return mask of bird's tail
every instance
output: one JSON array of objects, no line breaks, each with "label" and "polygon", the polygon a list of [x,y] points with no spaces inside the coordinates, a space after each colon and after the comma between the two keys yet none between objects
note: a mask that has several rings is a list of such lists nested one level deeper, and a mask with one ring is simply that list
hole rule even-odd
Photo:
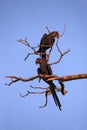
[{"label": "bird's tail", "polygon": [[50,89],[52,93],[52,95],[54,99],[55,103],[59,108],[61,111],[61,104],[59,99],[56,93],[55,88],[56,87],[54,83],[52,82],[50,85]]}]

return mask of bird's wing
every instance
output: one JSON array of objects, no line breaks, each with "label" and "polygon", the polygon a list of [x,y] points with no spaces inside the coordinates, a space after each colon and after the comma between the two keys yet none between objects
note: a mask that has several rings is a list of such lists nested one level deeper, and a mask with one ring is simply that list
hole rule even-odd
[{"label": "bird's wing", "polygon": [[42,37],[40,43],[41,44],[43,44],[47,36],[46,32]]}]

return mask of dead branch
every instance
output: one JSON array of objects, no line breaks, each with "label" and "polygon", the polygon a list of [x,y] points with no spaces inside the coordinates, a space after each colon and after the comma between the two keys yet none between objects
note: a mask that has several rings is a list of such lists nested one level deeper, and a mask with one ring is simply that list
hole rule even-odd
[{"label": "dead branch", "polygon": [[[49,92],[49,96],[51,94],[50,87],[51,86],[45,87],[34,87],[30,85],[31,88],[36,89],[44,89],[45,91],[43,92]],[[56,91],[60,91],[62,94],[62,91],[60,87],[56,86],[56,89],[55,87]],[[64,94],[63,94],[64,96],[67,92],[68,91],[64,90]]]},{"label": "dead branch", "polygon": [[46,100],[44,105],[39,107],[39,108],[43,108],[47,106],[48,100],[48,93],[46,91],[45,96]]},{"label": "dead branch", "polygon": [[61,91],[62,95],[65,95],[64,89],[65,87],[64,83],[60,80],[58,80],[61,87]]},{"label": "dead branch", "polygon": [[[28,53],[24,60],[26,61],[29,56],[31,55],[35,55],[35,51],[36,52],[35,48],[39,47],[39,45],[35,47],[32,47],[27,40],[27,39],[26,37],[24,41],[23,39],[17,40],[17,41],[29,47],[29,48],[33,50],[33,53]],[[36,54],[39,55],[37,52]]]},{"label": "dead branch", "polygon": [[[33,92],[27,91],[27,93],[23,95],[20,93],[19,94],[22,98],[28,96],[30,94],[44,94],[45,92],[45,96],[46,100],[44,105],[39,107],[40,108],[46,107],[48,102],[48,95],[51,95],[52,94],[50,88],[50,86],[49,86],[46,88],[41,87],[37,87],[29,86],[35,89],[39,89],[37,88],[42,89],[44,89],[44,91],[40,92]],[[61,88],[60,88],[56,86],[56,92],[61,91]],[[67,93],[66,89],[65,91],[64,89],[64,95]]]},{"label": "dead branch", "polygon": [[48,33],[50,33],[50,31],[48,27],[49,26],[45,26],[46,30],[47,28]]},{"label": "dead branch", "polygon": [[81,79],[86,79],[87,78],[87,74],[74,74],[72,75],[63,76],[61,77],[55,76],[51,78],[48,78],[47,81],[56,80],[61,80],[63,82],[74,80]]},{"label": "dead branch", "polygon": [[6,83],[4,84],[9,86],[14,83],[19,81],[26,82],[39,78],[43,78],[41,79],[46,78],[51,77],[51,78],[55,76],[51,75],[46,75],[41,74],[28,78],[26,78],[14,76],[8,76],[4,77],[7,78],[11,79],[11,82],[10,83]]},{"label": "dead branch", "polygon": [[64,35],[66,27],[66,23],[64,26],[64,30],[63,31],[60,35],[59,37],[62,37]]},{"label": "dead branch", "polygon": [[[62,37],[64,35],[66,27],[66,25],[65,23],[63,31],[60,35],[59,37]],[[46,30],[47,28],[48,33],[50,33],[50,31],[48,27],[49,26],[45,26]]]},{"label": "dead branch", "polygon": [[45,75],[39,74],[39,75],[28,78],[19,77],[15,76],[7,76],[5,77],[11,79],[11,82],[9,83],[4,84],[10,86],[11,84],[16,82],[19,81],[27,82],[38,78],[44,79],[43,78],[47,79],[47,81],[56,80],[61,80],[63,82],[72,80],[81,79],[86,79],[87,78],[87,74],[77,74],[65,76],[60,77],[56,75]]},{"label": "dead branch", "polygon": [[17,41],[27,46],[33,50],[34,51],[36,51],[34,46],[33,48],[29,43],[28,41],[27,43],[27,39],[26,37],[24,41],[23,39],[17,40]]},{"label": "dead branch", "polygon": [[11,82],[10,83],[6,83],[4,84],[9,86],[14,83],[18,81],[22,81],[25,82],[33,80],[39,77],[38,75],[36,76],[34,76],[26,79],[21,77],[13,76],[6,76],[6,78],[10,78],[11,80]]},{"label": "dead branch", "polygon": [[36,53],[38,52],[34,49],[40,46],[45,47],[49,47],[49,45],[39,45],[35,47],[32,47],[27,40],[27,39],[26,37],[24,41],[23,39],[17,40],[17,41],[27,46],[34,51],[32,53],[30,52],[28,53],[24,60],[26,61],[29,56],[32,55],[43,55],[41,54],[46,55],[48,56],[48,54],[44,53]]},{"label": "dead branch", "polygon": [[[65,31],[66,26],[65,24],[64,29],[62,33],[59,37],[58,39],[57,37],[56,46],[60,55],[59,59],[56,61],[48,64],[51,65],[56,64],[60,62],[64,55],[70,52],[70,49],[68,49],[64,52],[61,51],[59,47],[58,42],[59,38],[62,37]],[[49,59],[52,48],[51,48],[48,55],[48,62],[49,60]]]},{"label": "dead branch", "polygon": [[25,97],[29,95],[30,94],[42,94],[46,92],[47,91],[37,92],[33,92],[27,91],[27,93],[23,95],[20,93],[18,94],[22,97]]},{"label": "dead branch", "polygon": [[31,88],[36,89],[45,89],[46,91],[47,87],[34,87],[30,85]]},{"label": "dead branch", "polygon": [[[32,55],[36,55],[34,54],[39,55],[43,55],[41,54],[46,55],[47,55],[47,61],[48,63],[49,59],[52,49],[52,46],[50,49],[48,55],[47,53],[43,54],[45,53],[40,54],[42,53],[36,53],[38,52],[34,49],[40,46],[45,47],[50,47],[50,45],[39,45],[36,47],[32,47],[27,40],[27,39],[26,37],[24,41],[23,39],[17,40],[17,41],[27,46],[33,50],[33,53],[28,53],[24,60],[26,61],[29,56]],[[51,63],[50,65],[59,63],[63,56],[64,55],[66,55],[64,53],[66,52],[63,53],[61,52],[58,46],[58,40],[57,40],[56,45],[58,49],[58,50],[61,55],[58,61]],[[58,39],[63,36],[63,35],[65,31],[66,25],[64,25],[64,29],[61,35],[58,36],[60,37],[56,38]],[[45,28],[47,29],[50,34],[50,31],[48,27],[46,26]],[[70,50],[67,51],[67,52],[68,53]]]},{"label": "dead branch", "polygon": [[27,93],[23,95],[20,93],[18,94],[22,97],[25,97],[29,95],[30,94],[41,94],[45,93],[46,101],[44,105],[39,107],[40,108],[46,107],[48,102],[48,97],[47,96],[51,94],[51,92],[49,88],[50,87],[44,88],[39,87],[35,87],[29,86],[35,89],[37,88],[44,89],[45,89],[45,91],[39,92],[33,92],[27,91]]},{"label": "dead branch", "polygon": [[[21,81],[25,82],[33,80],[37,78],[44,78],[48,80],[46,81],[54,80],[58,80],[61,86],[64,85],[63,82],[72,80],[81,79],[86,79],[87,78],[87,74],[76,74],[72,75],[64,76],[60,77],[56,75],[39,75],[31,77],[26,79],[21,77],[11,76],[6,76],[6,78],[10,78],[11,80],[11,82],[10,83],[6,83],[5,85],[9,85],[9,86],[13,83],[18,82],[16,81]],[[50,90],[50,86],[49,86],[46,88],[39,87],[35,87],[29,86],[35,89],[44,89],[44,91],[40,92],[33,92],[27,91],[27,93],[23,95],[20,93],[19,93],[21,97],[24,97],[29,95],[30,94],[41,94],[45,93],[45,96],[46,100],[44,105],[39,107],[40,108],[46,107],[48,102],[48,95],[51,95],[52,94]],[[61,88],[64,88],[64,86],[60,88],[56,86],[57,87],[55,88],[57,93],[59,91],[64,95],[68,92],[65,90]]]},{"label": "dead branch", "polygon": [[[65,24],[64,29],[62,33],[59,37],[58,39],[57,37],[56,46],[60,55],[59,59],[56,61],[49,64],[50,65],[56,64],[60,62],[64,55],[70,52],[72,50],[68,49],[64,52],[61,51],[59,47],[58,42],[59,38],[62,37],[65,31],[66,26]],[[52,49],[53,48],[51,48],[49,52],[49,57]]]},{"label": "dead branch", "polygon": [[60,62],[64,55],[70,52],[70,49],[69,49],[63,53],[61,51],[59,48],[58,46],[58,48],[60,55],[59,59],[56,61],[48,64],[51,65],[56,64]]}]

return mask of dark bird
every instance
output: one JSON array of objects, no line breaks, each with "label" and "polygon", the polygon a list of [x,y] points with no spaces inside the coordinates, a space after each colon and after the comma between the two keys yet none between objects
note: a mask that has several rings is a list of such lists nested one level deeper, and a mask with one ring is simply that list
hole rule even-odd
[{"label": "dark bird", "polygon": [[[39,64],[40,66],[37,71],[38,71],[38,74],[48,75],[52,75],[52,70],[49,64],[47,64],[46,60],[45,60],[41,58],[37,58],[36,60],[36,64]],[[46,80],[44,77],[43,80],[48,84],[49,84],[51,92],[52,92],[52,95],[54,99],[55,103],[59,108],[61,111],[61,104],[56,93],[55,89],[56,87],[54,83],[52,82],[54,81],[46,81]]]},{"label": "dark bird", "polygon": [[45,33],[42,37],[40,42],[40,46],[38,51],[36,51],[40,53],[44,50],[46,50],[52,47],[55,41],[56,40],[54,39],[59,37],[59,33],[56,31],[52,31],[54,32],[51,32],[48,34]]},{"label": "dark bird", "polygon": [[50,48],[52,48],[53,44],[54,46],[55,38],[59,38],[59,33],[56,31],[52,31],[54,32],[51,32],[48,34],[45,33],[42,37],[40,43],[39,50],[35,52],[38,53],[42,53],[42,55],[43,53],[42,58],[45,57],[46,53],[46,50]]}]

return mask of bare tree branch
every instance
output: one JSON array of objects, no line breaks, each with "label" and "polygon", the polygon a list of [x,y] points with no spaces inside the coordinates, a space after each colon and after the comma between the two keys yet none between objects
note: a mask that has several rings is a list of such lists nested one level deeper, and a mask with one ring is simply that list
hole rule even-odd
[{"label": "bare tree branch", "polygon": [[[23,39],[17,40],[17,41],[27,46],[35,52],[36,52],[35,48],[37,47],[32,47],[27,40],[27,39],[26,37],[24,41]],[[33,53],[28,53],[24,60],[26,61],[29,56],[32,55],[36,55]]]},{"label": "bare tree branch", "polygon": [[[86,79],[87,78],[87,74],[75,74],[73,75],[64,76],[60,77],[56,75],[39,75],[31,77],[26,79],[21,77],[11,76],[6,76],[6,78],[10,78],[11,80],[11,82],[10,83],[6,83],[5,85],[9,85],[9,86],[13,83],[18,82],[16,81],[21,81],[25,82],[33,80],[37,78],[42,78],[43,79],[44,78],[48,80],[46,81],[57,80],[58,80],[61,86],[61,88],[57,87],[56,88],[55,87],[56,91],[60,91],[64,96],[67,92],[68,91],[64,90],[64,86],[63,82],[68,81],[79,79]],[[45,96],[46,100],[44,105],[39,107],[40,108],[46,107],[48,102],[48,95],[51,95],[52,94],[50,88],[49,90],[50,86],[46,87],[48,88],[35,87],[29,86],[35,89],[35,88],[39,89],[37,88],[42,89],[44,89],[44,91],[38,92],[33,92],[27,91],[27,93],[23,95],[20,93],[19,93],[21,97],[24,97],[29,95],[30,94],[41,94],[45,93]]]},{"label": "bare tree branch", "polygon": [[[45,96],[46,100],[44,105],[39,107],[40,108],[46,107],[48,102],[48,95],[51,95],[52,94],[50,88],[50,86],[49,86],[46,88],[40,87],[36,87],[30,86],[31,88],[38,89],[44,89],[44,91],[40,92],[33,92],[27,91],[27,93],[23,95],[20,93],[19,94],[22,98],[28,96],[30,94],[44,94],[45,92]],[[56,92],[61,91],[61,88],[60,88],[56,86],[55,90],[56,88]],[[64,96],[67,92],[66,89],[65,91],[64,89]]]},{"label": "bare tree branch", "polygon": [[[59,37],[62,37],[64,35],[66,27],[66,23],[64,26],[64,30],[63,31],[60,35]],[[49,26],[45,26],[45,27],[47,30],[49,34],[51,32],[48,27]]]},{"label": "bare tree branch", "polygon": [[31,88],[36,89],[45,89],[46,91],[47,87],[34,87],[30,85]]},{"label": "bare tree branch", "polygon": [[59,37],[62,37],[64,35],[66,27],[66,23],[64,26],[64,29],[62,33]]},{"label": "bare tree branch", "polygon": [[4,84],[9,86],[13,83],[18,82],[16,81],[21,81],[25,82],[33,80],[39,77],[38,75],[36,76],[34,76],[26,79],[21,77],[13,76],[6,76],[6,78],[10,78],[11,80],[11,82],[9,83],[5,83],[7,84]]},{"label": "bare tree branch", "polygon": [[69,49],[63,53],[62,53],[59,48],[58,46],[59,53],[60,51],[60,56],[58,60],[54,62],[48,64],[51,65],[59,63],[64,55],[70,52],[70,49]]},{"label": "bare tree branch", "polygon": [[29,95],[30,94],[42,94],[46,92],[47,91],[39,92],[34,92],[26,91],[28,92],[24,95],[23,96],[20,92],[19,94],[21,97],[25,97]]},{"label": "bare tree branch", "polygon": [[33,52],[31,53],[29,52],[25,58],[24,60],[26,61],[29,56],[32,55],[42,55],[43,54],[48,56],[50,54],[42,53],[36,53],[38,52],[34,49],[40,46],[46,47],[44,46],[49,47],[49,45],[39,45],[35,47],[32,47],[27,40],[27,39],[26,37],[24,41],[23,39],[17,40],[17,41],[27,46],[33,50]]},{"label": "bare tree branch", "polygon": [[27,46],[33,50],[34,51],[36,51],[34,46],[33,48],[29,43],[28,41],[27,43],[27,39],[26,37],[24,41],[23,39],[17,40],[17,41]]},{"label": "bare tree branch", "polygon": [[46,81],[57,80],[61,80],[63,82],[72,80],[81,79],[86,79],[87,78],[87,74],[77,74],[65,76],[60,77],[56,75],[42,75],[42,74],[28,78],[24,78],[15,76],[6,76],[6,78],[10,78],[11,80],[11,82],[9,83],[4,84],[10,86],[11,84],[16,82],[19,81],[27,82],[38,78],[42,78],[43,79],[44,78],[48,80]]},{"label": "bare tree branch", "polygon": [[46,30],[47,28],[48,33],[50,33],[50,31],[48,27],[49,26],[45,26]]},{"label": "bare tree branch", "polygon": [[[56,64],[60,62],[64,55],[70,52],[70,49],[68,49],[64,52],[61,51],[58,45],[58,41],[60,37],[62,37],[65,31],[66,26],[65,24],[64,29],[62,33],[59,37],[58,39],[57,37],[56,46],[57,47],[59,54],[60,52],[60,56],[58,60],[54,62],[48,64],[51,65]],[[48,54],[48,60],[46,61],[49,61],[50,53],[51,55],[52,48],[51,48]],[[49,28],[47,27],[46,27],[47,29]]]},{"label": "bare tree branch", "polygon": [[[19,42],[27,46],[33,50],[33,53],[28,53],[24,60],[26,61],[28,57],[29,57],[30,55],[35,55],[36,54],[36,55],[42,55],[42,54],[47,55],[47,63],[49,61],[49,58],[52,50],[52,46],[49,45],[38,45],[37,47],[33,47],[29,44],[29,42],[27,41],[27,38],[25,38],[25,40],[21,39],[20,40],[17,40]],[[35,48],[39,47],[39,46],[42,46],[42,47],[49,47],[50,49],[48,55],[46,52],[45,54],[43,53],[41,54],[41,53],[37,53],[37,51],[35,50]],[[57,40],[57,42],[56,42],[56,46],[57,46],[59,53],[62,55],[60,57],[58,61],[51,63],[51,66],[52,64],[56,64],[59,63],[63,55],[66,55],[64,54],[65,52],[63,53],[60,50],[58,46],[58,40]],[[59,39],[61,37],[62,37],[65,31],[66,25],[64,26],[64,29],[61,35],[59,35],[59,37],[57,39]],[[49,28],[47,26],[45,27],[48,31],[50,33],[50,31]],[[70,50],[67,52],[68,53]],[[58,33],[59,34],[59,33]],[[50,47],[51,47],[51,48]]]},{"label": "bare tree branch", "polygon": [[[62,95],[64,95],[68,92],[64,89],[65,87],[64,82],[73,80],[82,79],[87,79],[87,74],[76,74],[64,76],[58,77],[60,76],[54,75],[46,75],[41,74],[28,78],[26,78],[14,76],[6,76],[6,78],[8,78],[12,81],[9,81],[11,82],[4,84],[9,86],[12,85],[14,83],[19,82],[17,81],[27,82],[38,78],[43,79],[45,79],[47,81],[58,80],[59,84],[60,84],[61,88],[57,86],[56,87],[55,89],[57,93],[58,92],[60,91]],[[17,40],[17,41],[25,45],[30,48],[33,52],[34,53],[28,53],[26,57],[25,56],[25,60],[31,55],[40,55],[38,56],[46,55],[46,57],[47,63],[48,63],[52,49],[53,45],[51,45],[49,44],[49,45],[41,44],[36,47],[31,46],[27,40],[27,39],[26,37],[24,41],[23,39]],[[51,90],[50,91],[51,86],[45,87],[47,88],[43,87],[37,87],[29,86],[33,89],[43,89],[40,91],[27,91],[26,94],[22,95],[24,94],[19,93],[19,94],[22,98],[28,96],[30,94],[45,94],[45,96],[46,100],[44,105],[39,107],[40,108],[46,107],[48,102],[48,95],[52,95]],[[64,55],[70,52],[70,49],[69,49],[64,52],[63,52],[60,50],[58,42],[59,38],[63,36],[65,32],[66,25],[65,24],[63,32],[60,35],[58,31],[57,34],[52,36],[52,35],[49,36],[48,41],[45,42],[46,43],[48,42],[49,43],[50,40],[49,40],[50,38],[53,39],[53,44],[55,41],[54,37],[55,38],[57,38],[56,45],[57,48],[60,55],[59,59],[56,61],[48,64],[51,65],[56,64],[60,62]],[[48,50],[49,52],[47,53],[38,53],[39,51],[34,50],[38,47],[40,47],[41,46],[43,48],[47,48],[44,52],[48,49],[50,50]],[[46,28],[49,34],[50,33],[51,33],[48,27],[46,25]],[[55,34],[54,31],[53,33]],[[42,43],[44,43],[43,41]]]},{"label": "bare tree branch", "polygon": [[55,76],[51,78],[47,79],[47,81],[56,80],[61,80],[63,82],[74,80],[81,79],[86,79],[87,78],[87,74],[74,74],[72,75],[63,76],[61,77]]},{"label": "bare tree branch", "polygon": [[[51,86],[45,87],[36,87],[30,86],[31,88],[36,89],[44,89],[46,93],[47,92],[50,92],[49,95],[51,94],[50,87]],[[55,87],[56,91],[60,91],[61,92],[62,91],[60,87],[56,86],[56,89]],[[67,92],[66,89],[65,91],[64,89],[64,96]]]}]

